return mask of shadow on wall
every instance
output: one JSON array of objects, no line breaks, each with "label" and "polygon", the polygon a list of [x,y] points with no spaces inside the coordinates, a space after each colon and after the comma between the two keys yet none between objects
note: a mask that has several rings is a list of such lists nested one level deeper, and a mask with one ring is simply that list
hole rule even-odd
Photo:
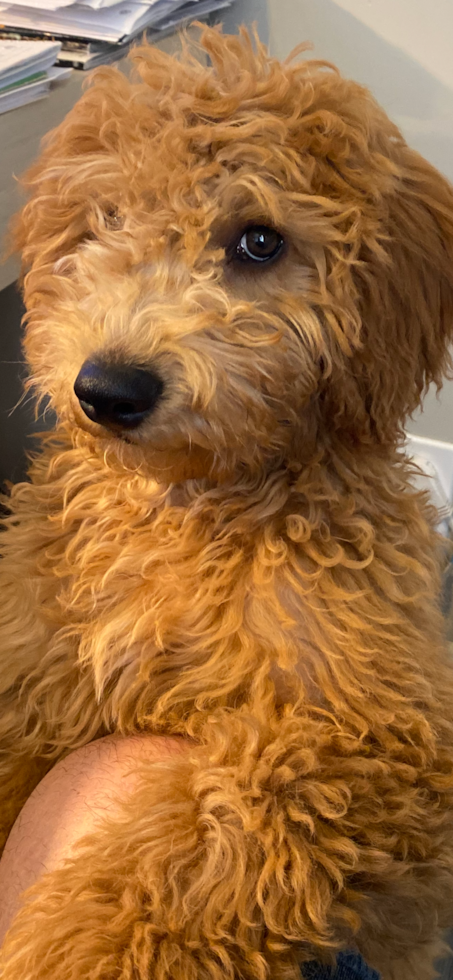
[{"label": "shadow on wall", "polygon": [[2,323],[2,345],[0,361],[0,488],[7,479],[15,483],[25,478],[27,466],[27,454],[35,449],[33,436],[53,426],[53,418],[49,415],[44,422],[42,416],[35,421],[34,404],[30,396],[23,397],[24,392],[23,384],[26,374],[26,370],[21,349],[21,333],[20,324],[24,311],[21,299],[15,285],[11,285],[0,293],[0,299]]},{"label": "shadow on wall", "polygon": [[[408,142],[451,180],[453,180],[453,90],[433,76],[408,54],[389,42],[331,0],[268,0],[270,51],[279,58],[285,58],[299,41],[310,40],[314,45],[313,56],[331,61],[338,66],[344,75],[366,85],[400,128]],[[408,429],[415,434],[445,441],[453,442],[453,381],[447,381],[439,399],[432,387],[425,400],[423,409],[408,423]]]}]

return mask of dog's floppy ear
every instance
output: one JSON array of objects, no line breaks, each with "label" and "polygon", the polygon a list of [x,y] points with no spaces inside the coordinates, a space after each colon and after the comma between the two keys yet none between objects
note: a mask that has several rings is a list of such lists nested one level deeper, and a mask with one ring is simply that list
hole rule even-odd
[{"label": "dog's floppy ear", "polygon": [[126,115],[130,88],[128,81],[120,72],[110,68],[97,70],[89,88],[59,126],[46,137],[39,157],[20,181],[30,198],[13,220],[10,231],[11,247],[22,255],[22,274],[32,269],[38,269],[41,276],[47,272],[51,273],[55,262],[63,256],[67,255],[85,238],[90,236],[89,206],[90,199],[95,199],[98,184],[114,171],[115,162],[112,158],[118,144],[116,119]]},{"label": "dog's floppy ear", "polygon": [[396,170],[394,180],[380,200],[380,232],[378,241],[362,246],[360,260],[353,273],[358,292],[362,325],[362,346],[353,357],[352,370],[373,429],[380,440],[391,438],[407,416],[415,410],[429,383],[433,382],[440,388],[443,375],[451,369],[452,362],[448,347],[453,340],[453,186],[398,136],[386,144]]}]

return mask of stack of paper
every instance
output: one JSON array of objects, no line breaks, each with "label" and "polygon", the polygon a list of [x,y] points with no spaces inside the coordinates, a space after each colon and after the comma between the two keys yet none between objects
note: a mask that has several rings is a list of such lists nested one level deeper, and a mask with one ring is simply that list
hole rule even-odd
[{"label": "stack of paper", "polygon": [[233,0],[122,0],[77,0],[15,0],[14,4],[0,3],[0,22],[3,32],[13,32],[23,37],[51,36],[61,39],[76,39],[82,42],[101,42],[115,45],[128,43],[140,33],[151,28],[160,31],[228,6]]},{"label": "stack of paper", "polygon": [[187,0],[176,12],[170,0],[167,0],[168,8],[168,13],[164,15],[160,21],[154,25],[156,29],[161,32],[180,25],[182,21],[190,21],[204,18],[208,15],[217,13],[231,6],[234,0]]},{"label": "stack of paper", "polygon": [[[70,65],[75,68],[85,70],[93,68],[101,64],[110,63],[126,55],[132,42],[138,38],[134,35],[120,42],[110,43],[103,41],[62,38],[62,47],[58,60],[58,65]],[[171,15],[154,22],[152,28],[144,30],[147,40],[151,42],[173,32],[177,28],[190,23],[194,19],[199,20],[214,12],[218,12],[230,6],[234,0],[185,0],[184,4],[176,10],[171,10]]]},{"label": "stack of paper", "polygon": [[60,43],[36,40],[30,43],[12,39],[10,40],[0,40],[0,113],[37,100],[47,95],[52,81],[63,78],[69,73],[68,69],[53,67],[58,57],[61,47]]}]

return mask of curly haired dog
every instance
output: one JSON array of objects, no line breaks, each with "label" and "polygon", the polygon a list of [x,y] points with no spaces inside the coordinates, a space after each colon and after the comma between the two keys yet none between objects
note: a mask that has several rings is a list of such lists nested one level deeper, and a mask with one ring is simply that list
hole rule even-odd
[{"label": "curly haired dog", "polygon": [[28,323],[25,343],[33,386],[49,397],[60,421],[31,467],[31,483],[14,487],[3,542],[1,692],[1,819],[5,836],[30,791],[57,759],[103,734],[149,732],[188,736],[194,748],[164,763],[143,765],[139,787],[64,866],[44,877],[15,921],[4,946],[2,980],[293,980],[311,959],[332,958],[339,949],[358,949],[386,980],[432,979],[442,928],[453,921],[453,680],[438,603],[439,561],[424,497],[411,489],[409,467],[401,450],[402,426],[430,382],[441,383],[453,330],[453,189],[405,141],[367,91],[320,61],[277,62],[245,32],[234,38],[206,29],[201,37],[209,68],[186,49],[179,61],[146,46],[132,53],[142,81],[132,83],[115,69],[100,69],[78,104],[54,133],[26,181],[31,194],[15,229],[24,260]]}]

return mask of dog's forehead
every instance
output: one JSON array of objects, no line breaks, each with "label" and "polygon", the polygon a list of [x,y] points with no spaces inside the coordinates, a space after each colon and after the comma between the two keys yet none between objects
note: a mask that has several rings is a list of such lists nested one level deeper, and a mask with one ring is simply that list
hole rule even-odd
[{"label": "dog's forehead", "polygon": [[79,197],[93,201],[108,213],[110,209],[138,217],[138,224],[144,222],[154,241],[166,237],[166,229],[204,229],[233,213],[253,222],[268,218],[277,228],[291,208],[296,211],[308,196],[342,201],[342,205],[362,203],[365,190],[360,174],[367,169],[357,165],[371,141],[371,127],[363,123],[365,95],[360,87],[342,79],[328,66],[315,62],[284,65],[262,53],[258,58],[246,44],[236,50],[234,38],[214,39],[211,33],[209,43],[219,44],[210,66],[176,61],[148,47],[135,53],[140,75],[130,80],[111,69],[98,75],[94,85],[80,105],[69,140],[75,152],[66,168],[67,180]]},{"label": "dog's forehead", "polygon": [[[112,149],[113,168],[109,163],[104,169],[110,180],[116,175],[119,190],[124,196],[125,190],[154,211],[159,205],[180,209],[205,207],[212,213],[236,208],[266,213],[275,205],[275,201],[293,192],[308,190],[307,173],[296,138],[294,124],[287,121],[273,106],[257,108],[252,99],[239,102],[232,111],[210,116],[201,111],[196,99],[184,93],[179,106],[177,93],[172,113],[160,103],[158,94],[148,93],[140,85],[133,93],[128,109],[128,117],[116,130],[116,139]],[[310,151],[304,154],[306,163]]]}]

